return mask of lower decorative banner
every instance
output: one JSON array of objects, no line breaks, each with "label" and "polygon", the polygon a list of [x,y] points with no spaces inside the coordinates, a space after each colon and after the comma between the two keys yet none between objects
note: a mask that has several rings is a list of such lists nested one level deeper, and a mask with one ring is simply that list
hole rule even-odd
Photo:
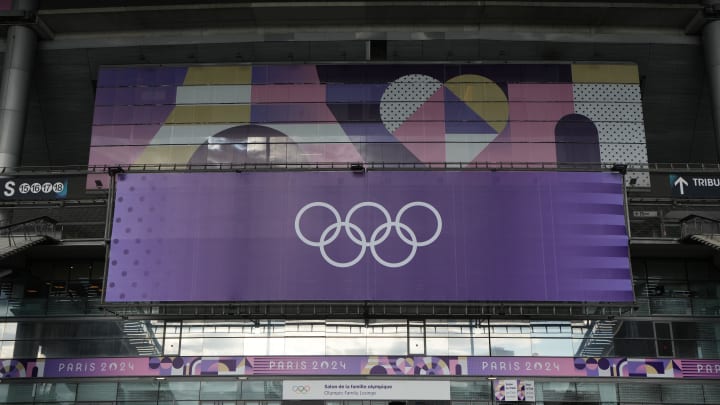
[{"label": "lower decorative banner", "polygon": [[703,379],[720,379],[720,360],[671,359],[616,357],[499,357],[455,356],[244,356],[178,357],[134,357],[55,359],[12,359],[0,360],[0,378],[7,379],[36,378],[115,377],[174,376],[315,376],[319,375],[336,376],[479,376],[512,377],[585,377]]},{"label": "lower decorative banner", "polygon": [[451,401],[450,384],[448,380],[419,381],[415,380],[370,380],[359,379],[355,380],[283,380],[283,400],[361,400],[402,401],[411,400],[434,401]]}]

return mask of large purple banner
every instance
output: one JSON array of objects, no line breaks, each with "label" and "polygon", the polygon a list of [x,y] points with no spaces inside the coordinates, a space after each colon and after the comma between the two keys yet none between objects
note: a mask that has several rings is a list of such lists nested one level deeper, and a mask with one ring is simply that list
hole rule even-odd
[{"label": "large purple banner", "polygon": [[354,173],[346,172],[284,172],[124,174],[118,175],[105,300],[109,302],[186,301],[570,301],[626,302],[633,301],[621,176],[610,172],[556,172],[402,171]]},{"label": "large purple banner", "polygon": [[188,376],[361,376],[365,375],[380,376],[484,376],[543,377],[591,377],[683,379],[720,379],[720,360],[698,360],[663,358],[594,357],[510,357],[448,356],[247,356],[173,357],[154,357],[37,359],[14,359],[0,360],[0,379],[42,378]]}]

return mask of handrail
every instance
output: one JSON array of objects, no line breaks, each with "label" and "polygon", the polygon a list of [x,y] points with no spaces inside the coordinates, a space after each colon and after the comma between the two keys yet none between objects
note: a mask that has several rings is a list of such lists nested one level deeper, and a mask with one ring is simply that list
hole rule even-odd
[{"label": "handrail", "polygon": [[23,248],[27,248],[33,244],[52,238],[57,238],[57,231],[56,227],[57,221],[47,216],[42,216],[12,224],[0,226],[0,234],[3,238],[7,237],[7,245],[0,246],[0,256],[4,257],[12,254]]},{"label": "handrail", "polygon": [[38,222],[43,222],[48,223],[53,225],[58,224],[56,220],[48,216],[42,216],[34,218],[15,223],[0,226],[0,232],[4,231],[4,230],[21,226],[29,223]]},{"label": "handrail", "polygon": [[181,163],[131,164],[103,165],[32,166],[0,167],[0,176],[7,177],[77,175],[90,175],[111,174],[128,171],[136,172],[201,171],[275,170],[350,170],[358,164],[369,170],[393,170],[397,169],[420,170],[525,170],[554,171],[559,170],[602,171],[615,170],[620,165],[629,172],[668,173],[700,172],[720,174],[720,163],[687,163],[607,162],[565,162],[531,161],[519,162],[497,161],[474,162],[448,161],[426,162],[376,161],[350,162],[338,161],[334,162],[287,162],[205,163],[201,164]]}]

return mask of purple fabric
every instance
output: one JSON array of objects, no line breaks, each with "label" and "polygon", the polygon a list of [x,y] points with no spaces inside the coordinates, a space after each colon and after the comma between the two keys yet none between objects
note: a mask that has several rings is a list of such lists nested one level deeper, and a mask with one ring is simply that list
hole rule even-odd
[{"label": "purple fabric", "polygon": [[398,376],[421,376],[425,378],[436,376],[523,376],[597,378],[635,378],[720,379],[720,360],[704,360],[663,358],[590,357],[464,356],[239,356],[220,356],[198,357],[163,356],[155,357],[4,359],[0,361],[0,376],[4,379],[95,377],[188,376],[226,376],[271,375],[286,376],[290,375],[377,376],[393,375]]},{"label": "purple fabric", "polygon": [[434,78],[439,81],[444,82],[451,78],[464,74],[472,74],[485,76],[496,82],[512,83],[517,82],[562,83],[572,82],[571,64],[565,63],[563,64],[464,64],[460,65],[446,64],[432,64],[356,65],[317,65],[318,76],[321,82],[328,83],[389,83],[404,75],[413,74],[423,74]]},{"label": "purple fabric", "polygon": [[182,84],[187,73],[187,67],[109,67],[100,69],[98,75],[98,87],[117,87],[140,86],[178,86]]},{"label": "purple fabric", "polygon": [[[161,301],[507,301],[583,301],[628,302],[633,300],[623,202],[622,179],[618,174],[594,172],[368,172],[362,175],[346,172],[165,173],[121,175],[118,180],[106,294],[108,302]],[[339,236],[331,242],[337,222],[328,208],[313,207],[298,215],[303,207],[315,201],[333,205],[340,218],[353,226],[337,226]],[[387,223],[380,209],[373,207],[359,208],[348,221],[346,214],[360,202],[374,202],[384,207],[403,235]],[[424,206],[409,207],[398,221],[395,215],[411,202],[428,203],[443,220],[440,227],[431,209]],[[325,249],[303,242],[297,233],[295,222],[302,235],[311,242],[318,242],[325,231]],[[338,267],[357,258],[355,265]],[[367,244],[362,255],[362,234]],[[407,260],[403,266],[390,266]]]}]

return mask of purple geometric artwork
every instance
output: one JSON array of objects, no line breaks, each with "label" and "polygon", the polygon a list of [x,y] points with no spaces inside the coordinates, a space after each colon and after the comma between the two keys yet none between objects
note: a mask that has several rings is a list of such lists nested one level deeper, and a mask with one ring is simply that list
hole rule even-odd
[{"label": "purple geometric artwork", "polygon": [[438,172],[370,171],[364,174],[342,172],[283,172],[122,174],[118,176],[105,298],[106,302],[195,301],[550,301],[633,302],[621,175],[613,173],[593,172]]}]

